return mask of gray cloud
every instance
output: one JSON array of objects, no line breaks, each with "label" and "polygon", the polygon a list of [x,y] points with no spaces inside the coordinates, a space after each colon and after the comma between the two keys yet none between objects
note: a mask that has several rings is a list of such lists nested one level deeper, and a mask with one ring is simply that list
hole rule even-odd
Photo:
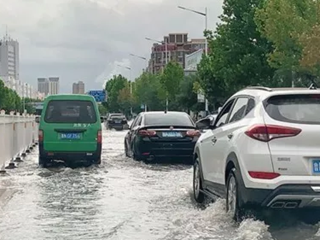
[{"label": "gray cloud", "polygon": [[[41,76],[60,75],[62,92],[71,92],[71,82],[81,80],[86,83],[86,87],[97,89],[103,84],[105,79],[115,74],[121,73],[129,77],[128,70],[119,68],[116,64],[125,64],[132,66],[131,78],[137,77],[145,66],[145,61],[128,56],[132,53],[149,58],[152,42],[146,41],[145,37],[162,40],[163,36],[171,32],[189,32],[189,38],[197,38],[202,37],[204,26],[204,18],[199,15],[178,9],[177,5],[181,5],[201,11],[208,6],[208,25],[210,29],[214,29],[222,10],[222,0],[132,0],[34,0],[30,1],[20,0],[0,0],[0,11],[0,21],[5,24],[8,18],[14,21],[7,22],[10,35],[20,42],[21,74],[21,80],[36,84],[36,78]],[[0,28],[0,33],[6,32],[3,24]]]}]

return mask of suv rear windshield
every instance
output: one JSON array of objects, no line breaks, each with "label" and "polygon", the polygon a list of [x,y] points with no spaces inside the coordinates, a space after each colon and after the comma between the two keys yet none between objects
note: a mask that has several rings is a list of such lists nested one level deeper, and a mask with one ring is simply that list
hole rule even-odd
[{"label": "suv rear windshield", "polygon": [[282,95],[270,97],[264,104],[266,111],[270,117],[276,120],[286,122],[305,124],[320,124],[320,94],[302,94],[296,95]]},{"label": "suv rear windshield", "polygon": [[171,113],[154,113],[152,114],[146,114],[145,117],[145,125],[154,125],[175,126],[194,126],[194,125],[189,116],[185,114]]},{"label": "suv rear windshield", "polygon": [[50,123],[93,123],[97,122],[97,118],[93,103],[91,101],[73,100],[51,100],[48,104],[44,119],[45,122]]}]

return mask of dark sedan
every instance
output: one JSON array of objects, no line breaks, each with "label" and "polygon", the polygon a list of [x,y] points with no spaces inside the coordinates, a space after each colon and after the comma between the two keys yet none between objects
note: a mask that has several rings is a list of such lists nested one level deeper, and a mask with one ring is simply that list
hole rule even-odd
[{"label": "dark sedan", "polygon": [[114,129],[119,130],[128,129],[128,122],[124,114],[120,113],[110,113],[108,116],[106,123],[106,128],[109,129]]},{"label": "dark sedan", "polygon": [[135,119],[126,135],[124,143],[126,156],[131,157],[136,160],[140,160],[151,161],[157,158],[175,158],[173,159],[181,158],[185,159],[187,163],[192,163],[193,150],[200,133],[196,128],[195,124],[188,114],[184,112],[141,112]]}]

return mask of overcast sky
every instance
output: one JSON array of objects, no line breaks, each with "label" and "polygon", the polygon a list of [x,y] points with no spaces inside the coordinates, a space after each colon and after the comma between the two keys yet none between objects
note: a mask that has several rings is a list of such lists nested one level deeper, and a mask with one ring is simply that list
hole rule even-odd
[{"label": "overcast sky", "polygon": [[[41,77],[60,76],[60,91],[64,93],[71,92],[72,83],[81,80],[86,83],[86,90],[93,89],[101,89],[104,81],[114,74],[122,74],[132,79],[138,76],[147,63],[141,59],[130,57],[130,53],[150,58],[152,42],[145,40],[145,37],[162,40],[164,35],[173,32],[189,32],[189,38],[199,38],[203,37],[204,17],[176,8],[179,5],[201,11],[208,7],[208,29],[215,29],[218,17],[222,12],[222,0],[0,0],[0,34],[4,35],[7,24],[9,35],[14,39],[18,39],[20,46],[20,80],[24,81],[36,86],[36,78]],[[117,67],[118,64],[132,67],[131,75],[129,70]]]}]

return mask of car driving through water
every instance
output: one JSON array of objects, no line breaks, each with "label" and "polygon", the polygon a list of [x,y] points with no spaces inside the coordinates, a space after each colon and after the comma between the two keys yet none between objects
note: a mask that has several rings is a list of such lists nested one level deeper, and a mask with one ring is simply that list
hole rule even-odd
[{"label": "car driving through water", "polygon": [[52,95],[47,97],[44,102],[43,109],[40,119],[36,120],[39,122],[39,165],[44,166],[44,167],[53,160],[62,160],[68,162],[74,162],[85,161],[90,163],[101,164],[102,133],[101,130],[101,120],[97,105],[93,97],[89,95],[79,95],[74,94],[70,95]]},{"label": "car driving through water", "polygon": [[226,208],[236,220],[240,220],[247,210],[252,208],[283,209],[295,209],[307,216],[317,217],[316,221],[320,221],[320,119],[320,91],[306,88],[301,89],[289,88],[274,89],[263,87],[249,87],[233,95],[224,105],[218,115],[214,124],[209,126],[209,130],[202,134],[195,147],[195,157],[193,187],[195,200],[202,203],[206,196],[212,197],[217,196],[226,197]]},{"label": "car driving through water", "polygon": [[183,158],[187,164],[192,162],[193,151],[196,142],[200,134],[190,116],[184,112],[176,112],[172,111],[166,112],[155,111],[153,112],[142,112],[137,116],[131,125],[124,142],[126,156],[131,157],[136,160],[144,160],[151,161],[157,158]]},{"label": "car driving through water", "polygon": [[128,121],[126,117],[123,113],[110,113],[107,118],[107,120],[105,123],[107,129],[111,129],[120,130],[128,129],[129,128]]}]

